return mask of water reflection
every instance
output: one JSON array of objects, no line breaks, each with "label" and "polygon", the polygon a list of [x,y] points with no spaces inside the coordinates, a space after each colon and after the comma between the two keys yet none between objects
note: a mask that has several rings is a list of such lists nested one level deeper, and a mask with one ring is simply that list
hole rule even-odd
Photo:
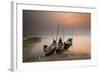
[{"label": "water reflection", "polygon": [[[65,40],[66,42],[69,37],[73,37],[73,43],[72,47],[70,47],[69,51],[72,51],[77,53],[81,53],[89,55],[91,55],[91,39],[89,35],[78,35],[70,36],[66,35],[64,38],[64,42]],[[45,44],[50,45],[52,43],[53,37],[49,36],[41,36],[42,38],[41,42],[37,43],[36,45],[32,47],[31,52],[32,55],[37,56],[44,56],[43,45]]]}]

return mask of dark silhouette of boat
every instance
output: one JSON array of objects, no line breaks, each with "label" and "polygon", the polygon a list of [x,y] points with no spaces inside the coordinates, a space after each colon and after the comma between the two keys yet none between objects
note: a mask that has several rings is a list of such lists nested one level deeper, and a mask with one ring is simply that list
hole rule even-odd
[{"label": "dark silhouette of boat", "polygon": [[65,41],[63,47],[62,45],[63,49],[60,48],[60,46],[57,50],[56,48],[56,53],[58,54],[68,50],[72,45],[72,38],[69,38],[66,43]]},{"label": "dark silhouette of boat", "polygon": [[72,40],[72,38],[68,38],[68,40],[64,42],[62,41],[62,37],[60,37],[58,42],[57,43],[57,38],[59,32],[59,28],[58,26],[57,36],[56,35],[56,40],[53,39],[53,40],[52,44],[48,46],[49,45],[44,45],[43,48],[44,50],[45,56],[49,56],[55,53],[56,54],[61,54],[63,52],[68,50],[72,45],[73,38]]},{"label": "dark silhouette of boat", "polygon": [[67,51],[69,47],[72,46],[72,40],[74,39],[70,38],[69,38],[67,42],[64,42],[64,50],[63,48],[64,52],[66,49]]},{"label": "dark silhouette of boat", "polygon": [[53,40],[52,44],[48,47],[48,45],[44,45],[44,46],[43,49],[44,47],[45,56],[48,56],[52,54],[56,51],[56,42],[53,38]]}]

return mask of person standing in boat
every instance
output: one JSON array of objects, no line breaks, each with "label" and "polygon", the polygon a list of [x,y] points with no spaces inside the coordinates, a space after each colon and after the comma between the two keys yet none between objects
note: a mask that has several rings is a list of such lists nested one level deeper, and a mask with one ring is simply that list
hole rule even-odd
[{"label": "person standing in boat", "polygon": [[54,46],[56,46],[56,40],[54,38],[52,44]]},{"label": "person standing in boat", "polygon": [[61,54],[61,52],[63,49],[63,45],[62,38],[60,37],[57,45],[56,54]]},{"label": "person standing in boat", "polygon": [[59,39],[58,45],[58,49],[63,49],[63,44],[61,36]]}]

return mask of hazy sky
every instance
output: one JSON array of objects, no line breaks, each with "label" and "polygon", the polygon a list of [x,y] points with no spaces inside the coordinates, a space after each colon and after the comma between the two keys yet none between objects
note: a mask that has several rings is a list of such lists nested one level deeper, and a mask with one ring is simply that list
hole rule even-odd
[{"label": "hazy sky", "polygon": [[61,12],[45,11],[39,11],[27,10],[23,10],[23,30],[24,34],[34,34],[47,33],[51,32],[56,33],[57,29],[57,25],[59,24],[63,26],[62,27],[66,33],[69,33],[73,31],[74,32],[78,32],[82,33],[81,32],[83,33],[90,32],[91,22],[91,14],[89,13],[84,13],[68,12]]}]

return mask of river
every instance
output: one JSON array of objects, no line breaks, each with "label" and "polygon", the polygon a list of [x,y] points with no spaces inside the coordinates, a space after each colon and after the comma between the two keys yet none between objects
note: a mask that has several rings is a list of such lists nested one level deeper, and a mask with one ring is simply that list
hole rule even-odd
[{"label": "river", "polygon": [[[75,35],[73,36],[68,35],[64,36],[64,41],[68,41],[66,40],[71,37],[72,39],[73,37],[73,44],[69,49],[69,51],[72,51],[77,53],[81,53],[89,55],[91,55],[91,39],[90,35]],[[54,34],[53,36],[49,35],[32,35],[25,37],[24,40],[28,38],[36,36],[34,37],[38,36],[36,37],[42,37],[42,38],[41,42],[37,43],[36,45],[31,48],[31,53],[30,51],[31,55],[38,57],[39,56],[44,56],[43,45],[48,44],[46,45],[50,45],[51,44],[53,39],[55,39],[55,38]]]}]

